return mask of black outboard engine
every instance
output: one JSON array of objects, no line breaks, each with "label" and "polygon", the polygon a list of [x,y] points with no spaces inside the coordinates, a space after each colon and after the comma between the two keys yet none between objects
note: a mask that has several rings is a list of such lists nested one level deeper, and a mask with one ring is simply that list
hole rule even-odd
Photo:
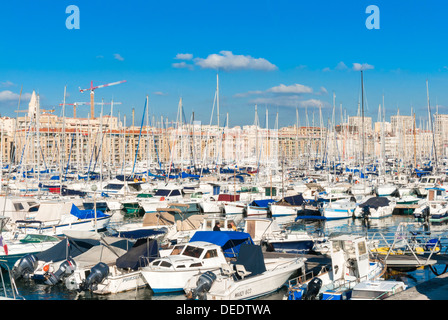
[{"label": "black outboard engine", "polygon": [[308,283],[306,290],[302,298],[302,300],[316,300],[317,297],[322,286],[323,281],[319,278],[315,277]]},{"label": "black outboard engine", "polygon": [[74,260],[70,258],[66,259],[68,260],[63,261],[60,265],[58,270],[54,273],[49,272],[45,274],[44,279],[45,277],[44,283],[47,285],[54,285],[61,281],[63,275],[69,275],[74,272],[75,268],[76,268],[76,264]]},{"label": "black outboard engine", "polygon": [[207,271],[199,277],[196,283],[197,285],[196,289],[193,289],[191,299],[194,300],[198,297],[198,300],[206,300],[206,294],[210,289],[213,283],[216,279],[216,274],[210,271]]},{"label": "black outboard engine", "polygon": [[93,291],[97,289],[97,284],[104,280],[108,275],[109,273],[109,267],[106,263],[101,262],[96,265],[90,270],[90,273],[86,279],[80,286],[80,290],[85,291],[89,290]]},{"label": "black outboard engine", "polygon": [[362,213],[362,218],[366,220],[369,219],[370,213],[370,206],[366,205],[367,206],[364,206],[362,210],[363,210]]},{"label": "black outboard engine", "polygon": [[31,254],[26,254],[28,255],[23,256],[14,266],[12,270],[12,275],[15,280],[19,279],[20,278],[28,276],[34,273],[35,269],[36,269],[38,264],[38,260],[35,255]]}]

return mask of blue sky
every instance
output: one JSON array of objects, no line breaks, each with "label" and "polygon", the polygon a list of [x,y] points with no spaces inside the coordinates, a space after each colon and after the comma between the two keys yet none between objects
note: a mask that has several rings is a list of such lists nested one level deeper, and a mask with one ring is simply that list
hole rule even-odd
[{"label": "blue sky", "polygon": [[[295,125],[296,106],[300,111],[300,123],[305,124],[305,106],[311,122],[313,110],[317,121],[317,106],[322,105],[325,122],[332,115],[333,91],[336,96],[337,116],[341,106],[348,115],[355,115],[360,94],[360,72],[354,69],[354,63],[365,64],[366,114],[377,120],[378,108],[384,94],[387,117],[397,113],[410,115],[412,107],[418,118],[427,118],[426,83],[428,78],[432,112],[438,104],[440,113],[448,113],[448,51],[446,15],[448,5],[443,1],[396,1],[392,0],[322,1],[275,0],[203,1],[78,1],[20,0],[3,3],[0,12],[1,47],[0,54],[0,115],[14,116],[19,92],[23,85],[23,98],[20,108],[25,108],[33,89],[41,95],[41,108],[48,109],[55,107],[59,115],[65,85],[68,92],[67,103],[89,101],[89,93],[80,94],[79,87],[88,88],[92,79],[94,86],[126,79],[124,84],[95,90],[95,100],[108,102],[112,99],[124,103],[113,110],[131,117],[131,109],[135,107],[138,124],[148,94],[150,113],[160,120],[160,115],[175,121],[179,98],[182,97],[187,121],[195,112],[195,119],[209,124],[216,84],[216,73],[219,72],[221,126],[228,112],[231,126],[252,124],[254,120],[254,105],[258,105],[260,123],[265,126],[265,111],[269,111],[269,127],[273,127],[277,111],[280,126]],[[380,30],[368,30],[365,25],[367,6],[374,4],[380,9]],[[65,25],[68,15],[65,11],[68,5],[77,5],[80,11],[80,30],[68,30]],[[78,116],[87,116],[90,107],[78,107]]]}]

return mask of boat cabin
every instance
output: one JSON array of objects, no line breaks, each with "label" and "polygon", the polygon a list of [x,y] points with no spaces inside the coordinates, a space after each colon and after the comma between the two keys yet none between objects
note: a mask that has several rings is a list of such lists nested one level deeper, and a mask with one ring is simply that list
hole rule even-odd
[{"label": "boat cabin", "polygon": [[202,241],[191,242],[175,245],[172,249],[169,255],[153,261],[150,266],[153,269],[179,270],[190,268],[201,268],[211,266],[219,266],[223,263],[227,263],[221,247],[215,244]]},{"label": "boat cabin", "polygon": [[443,201],[447,201],[447,197],[446,190],[442,188],[428,188],[427,199],[429,201],[436,201],[438,202]]},{"label": "boat cabin", "polygon": [[354,235],[345,234],[330,238],[333,279],[335,281],[341,279],[349,280],[359,278],[357,279],[367,278],[369,273],[369,262],[368,249],[365,237]]}]

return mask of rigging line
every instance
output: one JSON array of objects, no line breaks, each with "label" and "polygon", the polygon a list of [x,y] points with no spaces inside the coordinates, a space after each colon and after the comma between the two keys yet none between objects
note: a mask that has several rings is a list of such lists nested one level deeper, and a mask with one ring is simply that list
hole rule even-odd
[{"label": "rigging line", "polygon": [[134,172],[137,159],[140,142],[141,137],[142,129],[144,122],[144,116],[146,111],[147,105],[147,99],[145,99],[145,103],[143,112],[142,119],[139,136],[136,152],[135,153],[135,157],[133,166],[132,173],[131,177],[134,177]]}]

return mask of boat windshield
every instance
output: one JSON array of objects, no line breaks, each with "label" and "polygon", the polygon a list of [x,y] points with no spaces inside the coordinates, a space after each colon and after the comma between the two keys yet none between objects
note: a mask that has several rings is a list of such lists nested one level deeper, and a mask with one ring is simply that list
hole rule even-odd
[{"label": "boat windshield", "polygon": [[201,255],[203,251],[203,249],[201,248],[191,246],[187,246],[183,252],[182,255],[188,256],[190,257],[199,258]]},{"label": "boat windshield", "polygon": [[178,245],[174,247],[170,255],[179,255],[182,251],[185,246],[183,245]]}]

